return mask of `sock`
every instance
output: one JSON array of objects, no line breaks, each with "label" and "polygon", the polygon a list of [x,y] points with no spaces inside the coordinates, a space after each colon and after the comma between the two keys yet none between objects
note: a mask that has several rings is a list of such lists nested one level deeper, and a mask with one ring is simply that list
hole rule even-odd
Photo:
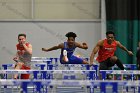
[{"label": "sock", "polygon": [[63,55],[66,56],[67,56],[67,51],[65,50],[63,50]]},{"label": "sock", "polygon": [[67,53],[67,51],[65,50],[63,50],[64,60],[64,61],[68,62]]}]

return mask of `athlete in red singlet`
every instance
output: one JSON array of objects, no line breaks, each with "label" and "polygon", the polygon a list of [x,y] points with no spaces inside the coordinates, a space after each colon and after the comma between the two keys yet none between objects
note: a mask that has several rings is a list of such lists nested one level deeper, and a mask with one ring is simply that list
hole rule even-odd
[{"label": "athlete in red singlet", "polygon": [[107,32],[106,33],[106,39],[98,41],[98,42],[94,48],[91,54],[90,59],[90,65],[94,64],[93,60],[95,56],[95,55],[98,51],[98,56],[96,60],[99,62],[99,69],[102,70],[110,70],[108,69],[116,64],[121,70],[124,70],[124,67],[120,60],[114,55],[117,46],[128,53],[129,55],[133,55],[133,54],[132,52],[127,50],[127,48],[123,46],[120,42],[115,40],[114,37],[115,36],[114,32],[110,31],[109,31]]},{"label": "athlete in red singlet", "polygon": [[[26,42],[26,35],[24,34],[19,34],[18,37],[18,41],[19,43],[15,46],[17,47],[17,51],[16,56],[12,59],[16,62],[17,62],[15,66],[15,69],[18,70],[22,69],[23,70],[29,70],[30,69],[32,53],[32,45],[30,43]],[[21,74],[21,79],[29,79],[29,74]],[[14,77],[16,80],[18,76],[18,74],[15,74]]]},{"label": "athlete in red singlet", "polygon": [[107,59],[108,58],[113,56],[115,51],[116,51],[117,41],[114,40],[112,43],[113,44],[108,44],[107,39],[104,39],[103,42],[103,47],[99,50],[97,60],[99,62],[101,62]]}]

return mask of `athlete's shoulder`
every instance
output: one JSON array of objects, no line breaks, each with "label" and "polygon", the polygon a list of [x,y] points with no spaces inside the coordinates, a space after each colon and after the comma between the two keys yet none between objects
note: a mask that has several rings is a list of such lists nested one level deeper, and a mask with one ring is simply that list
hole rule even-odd
[{"label": "athlete's shoulder", "polygon": [[26,43],[27,48],[28,47],[32,47],[31,43],[27,42]]},{"label": "athlete's shoulder", "polygon": [[102,43],[107,39],[102,39],[104,40],[100,40],[97,42]]},{"label": "athlete's shoulder", "polygon": [[120,45],[120,42],[116,40],[113,41],[118,45],[119,43]]},{"label": "athlete's shoulder", "polygon": [[98,46],[102,46],[104,42],[104,40],[99,40],[97,43]]}]

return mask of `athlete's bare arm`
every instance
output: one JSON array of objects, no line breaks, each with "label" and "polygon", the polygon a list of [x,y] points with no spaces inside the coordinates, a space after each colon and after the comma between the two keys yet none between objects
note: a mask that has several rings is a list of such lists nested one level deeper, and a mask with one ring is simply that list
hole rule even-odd
[{"label": "athlete's bare arm", "polygon": [[64,44],[62,43],[56,46],[54,46],[50,48],[42,48],[42,51],[46,51],[46,52],[54,50],[60,49],[64,47]]},{"label": "athlete's bare arm", "polygon": [[118,41],[117,42],[118,47],[125,51],[130,55],[132,55],[134,54],[130,51]]},{"label": "athlete's bare arm", "polygon": [[104,46],[103,45],[103,40],[99,40],[101,41],[98,41],[95,47],[94,47],[90,56],[90,65],[94,64],[93,60],[94,62],[94,58],[97,52],[99,51],[100,47]]},{"label": "athlete's bare arm", "polygon": [[75,42],[76,47],[83,49],[88,49],[88,45],[85,43],[79,44],[81,43]]}]

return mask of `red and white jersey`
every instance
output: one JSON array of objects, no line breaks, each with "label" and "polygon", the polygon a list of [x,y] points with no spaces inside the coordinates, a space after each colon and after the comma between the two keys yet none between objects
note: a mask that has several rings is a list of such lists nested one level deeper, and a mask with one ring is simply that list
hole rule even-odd
[{"label": "red and white jersey", "polygon": [[103,43],[103,46],[99,49],[98,56],[96,60],[99,62],[101,62],[105,60],[110,57],[114,56],[114,54],[116,50],[117,45],[117,41],[114,40],[111,44],[109,44],[107,43],[107,39],[105,39]]},{"label": "red and white jersey", "polygon": [[[19,62],[24,62],[25,65],[30,65],[32,55],[26,52],[23,46],[19,44],[16,45],[17,49],[17,53],[19,57]],[[26,43],[26,46],[29,47],[30,43]]]}]

